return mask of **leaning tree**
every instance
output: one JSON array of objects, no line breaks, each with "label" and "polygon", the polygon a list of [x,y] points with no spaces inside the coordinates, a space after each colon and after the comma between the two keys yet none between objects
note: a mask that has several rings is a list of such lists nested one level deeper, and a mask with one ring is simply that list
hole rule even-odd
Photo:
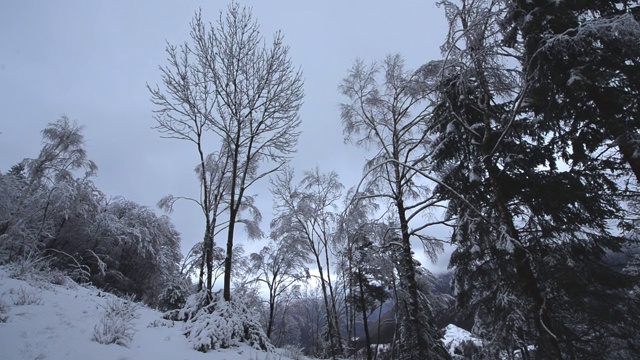
[{"label": "leaning tree", "polygon": [[343,186],[335,172],[324,174],[317,168],[312,171],[307,171],[298,185],[293,184],[294,174],[292,169],[288,169],[272,179],[272,192],[275,202],[276,215],[271,224],[272,238],[281,239],[293,248],[299,248],[311,255],[310,259],[317,269],[326,315],[327,334],[329,345],[328,351],[332,357],[340,356],[344,351],[343,341],[340,332],[340,322],[337,307],[337,295],[331,277],[333,264],[331,250],[340,219],[338,209],[338,204],[343,195]]}]

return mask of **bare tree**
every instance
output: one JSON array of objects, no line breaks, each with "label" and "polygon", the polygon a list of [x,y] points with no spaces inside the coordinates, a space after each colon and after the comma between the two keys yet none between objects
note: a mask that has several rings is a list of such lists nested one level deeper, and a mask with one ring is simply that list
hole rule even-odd
[{"label": "bare tree", "polygon": [[[200,12],[196,13],[191,24],[191,42],[179,46],[168,45],[170,69],[162,68],[167,92],[172,96],[168,99],[158,90],[150,89],[155,103],[159,105],[166,120],[158,120],[161,127],[173,137],[189,140],[198,146],[201,169],[207,169],[202,150],[202,133],[210,130],[219,140],[220,149],[218,163],[223,162],[224,166],[219,167],[225,176],[217,184],[220,188],[212,189],[204,185],[211,183],[201,170],[201,182],[204,194],[218,194],[228,216],[224,284],[224,299],[230,300],[231,275],[235,225],[243,222],[250,237],[259,237],[261,233],[257,225],[261,215],[254,205],[254,198],[245,192],[258,180],[279,170],[289,159],[297,142],[299,121],[298,113],[303,97],[303,82],[300,71],[294,68],[280,32],[275,34],[269,47],[261,34],[258,24],[252,17],[250,9],[233,2],[225,13],[221,12],[217,24],[205,23]],[[202,203],[206,213],[212,213],[215,199],[204,196]],[[212,217],[208,221],[206,236],[211,236]],[[240,216],[244,210],[250,215],[247,219]],[[176,115],[168,117],[167,112]]]},{"label": "bare tree", "polygon": [[[229,150],[230,165],[228,170],[231,180],[229,187],[229,222],[225,263],[224,298],[230,301],[231,268],[235,225],[238,221],[248,225],[248,221],[238,218],[247,194],[246,190],[263,177],[279,170],[288,160],[296,145],[299,133],[297,129],[300,123],[298,113],[303,97],[303,81],[300,72],[294,68],[288,54],[289,50],[283,43],[283,35],[279,32],[275,34],[270,46],[266,45],[257,23],[252,17],[250,9],[233,2],[226,13],[221,12],[217,25],[205,24],[199,13],[195,16],[191,32],[197,63],[207,80],[215,90],[216,100],[216,111],[205,114],[209,125]],[[251,236],[253,228],[248,227]],[[263,168],[264,162],[270,165]]]},{"label": "bare tree", "polygon": [[[416,272],[411,245],[411,237],[420,239],[429,255],[434,259],[442,244],[422,231],[429,226],[444,222],[434,220],[430,221],[425,215],[439,205],[439,200],[434,197],[421,174],[428,172],[429,151],[426,124],[429,113],[429,98],[437,69],[427,66],[414,73],[407,72],[401,55],[392,55],[387,57],[381,65],[374,63],[368,67],[363,61],[357,61],[339,87],[349,101],[341,105],[341,115],[344,128],[345,141],[378,152],[366,165],[362,182],[366,196],[385,200],[399,228],[400,236],[397,242],[401,253],[397,267],[400,282],[401,298],[399,309],[403,315],[401,341],[405,358],[413,359],[436,358],[448,358],[448,354],[438,341],[437,330],[432,322],[428,304],[421,304],[421,298],[416,281]],[[416,224],[413,229],[409,224]]]},{"label": "bare tree", "polygon": [[[188,141],[195,145],[198,155],[198,164],[195,170],[200,183],[200,194],[198,198],[168,195],[159,201],[158,206],[170,212],[177,200],[194,201],[201,210],[205,219],[205,229],[202,248],[198,289],[206,288],[210,294],[212,283],[214,236],[217,226],[216,219],[224,209],[220,207],[228,182],[225,178],[228,162],[224,147],[219,152],[206,155],[205,134],[210,127],[206,114],[213,112],[216,101],[215,93],[203,70],[192,66],[194,55],[189,45],[185,44],[178,46],[167,44],[166,50],[168,65],[160,67],[164,89],[147,87],[151,94],[151,101],[157,107],[153,114],[157,124],[156,129],[161,132],[163,137]],[[204,273],[206,267],[206,285]]]},{"label": "bare tree", "polygon": [[251,272],[257,275],[255,280],[260,283],[264,284],[269,292],[268,304],[267,329],[267,335],[271,340],[275,317],[280,297],[284,294],[298,282],[304,280],[308,273],[308,269],[305,264],[308,260],[308,254],[295,243],[284,241],[275,241],[256,253],[250,254],[251,264]]},{"label": "bare tree", "polygon": [[82,133],[83,127],[74,122],[70,121],[68,117],[64,115],[54,123],[49,123],[47,127],[42,131],[44,145],[37,159],[34,159],[27,162],[27,168],[30,178],[30,183],[34,183],[40,181],[57,181],[69,178],[73,178],[75,171],[85,170],[84,179],[96,174],[97,168],[96,164],[87,158],[86,151],[84,148],[84,139]]},{"label": "bare tree", "polygon": [[319,274],[319,279],[325,307],[331,357],[341,355],[343,351],[343,346],[339,328],[339,323],[336,296],[331,278],[331,255],[330,250],[339,222],[338,202],[342,197],[343,186],[340,182],[336,173],[322,174],[317,169],[306,172],[301,182],[297,186],[293,184],[293,171],[289,168],[279,176],[274,177],[272,181],[272,190],[276,203],[276,215],[271,225],[273,238],[283,238],[283,240],[304,248],[311,253]]}]

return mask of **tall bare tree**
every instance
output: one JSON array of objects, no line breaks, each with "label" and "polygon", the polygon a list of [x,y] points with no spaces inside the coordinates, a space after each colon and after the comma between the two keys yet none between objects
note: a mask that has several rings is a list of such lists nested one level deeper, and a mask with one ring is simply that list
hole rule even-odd
[{"label": "tall bare tree", "polygon": [[248,226],[248,221],[238,218],[246,198],[246,190],[263,177],[277,171],[287,162],[295,147],[299,133],[297,129],[300,123],[298,113],[303,99],[303,83],[301,72],[295,69],[289,57],[289,48],[283,44],[283,35],[279,32],[275,34],[270,46],[266,45],[257,23],[252,17],[251,10],[234,2],[229,7],[226,13],[221,12],[217,24],[205,24],[199,13],[195,16],[191,31],[197,63],[209,83],[215,89],[216,101],[216,111],[205,114],[209,125],[229,149],[230,165],[228,171],[231,177],[229,188],[229,221],[225,262],[224,299],[230,300],[231,271],[235,224],[241,222]]},{"label": "tall bare tree", "polygon": [[194,55],[187,43],[180,46],[167,45],[166,49],[168,65],[160,67],[163,89],[147,86],[151,94],[151,101],[156,107],[154,117],[157,122],[156,129],[161,132],[163,137],[187,141],[194,144],[198,154],[198,164],[195,169],[200,185],[199,198],[169,195],[159,201],[158,206],[170,212],[177,200],[185,200],[195,202],[204,215],[205,227],[200,265],[199,290],[206,288],[210,296],[212,284],[214,237],[218,224],[216,219],[226,209],[220,205],[227,192],[228,181],[225,177],[229,162],[224,146],[220,151],[207,155],[206,133],[210,128],[206,114],[213,112],[216,100],[214,91],[204,72],[199,68],[192,66]]},{"label": "tall bare tree", "polygon": [[[204,131],[210,131],[216,135],[225,158],[220,160],[229,161],[223,168],[229,180],[219,183],[225,186],[224,200],[228,218],[224,284],[224,297],[228,302],[231,297],[230,289],[235,225],[243,222],[251,238],[262,235],[257,224],[260,219],[260,214],[247,190],[260,179],[279,170],[289,159],[294,150],[299,134],[297,129],[300,123],[298,114],[303,98],[303,82],[301,72],[294,67],[289,57],[289,48],[283,44],[283,35],[278,31],[269,45],[261,34],[257,22],[253,19],[250,8],[240,6],[237,2],[232,2],[226,12],[221,12],[215,24],[205,23],[200,12],[196,13],[191,24],[191,43],[185,43],[178,48],[168,44],[171,74],[182,87],[165,82],[168,91],[173,97],[171,102],[161,100],[160,105],[166,106],[180,117],[170,119],[168,130],[174,135],[188,130],[199,142]],[[243,211],[250,213],[248,219],[241,216]],[[202,169],[206,168],[201,154]]]},{"label": "tall bare tree", "polygon": [[441,247],[440,243],[422,231],[429,226],[441,222],[425,220],[423,215],[438,205],[438,200],[431,193],[422,174],[428,173],[428,162],[429,152],[426,123],[429,113],[429,97],[433,88],[432,80],[438,69],[426,66],[413,73],[406,71],[401,55],[390,55],[380,64],[375,63],[368,66],[359,60],[350,70],[339,88],[349,101],[341,104],[341,111],[345,140],[359,146],[376,151],[376,155],[366,164],[363,180],[364,189],[359,191],[386,202],[399,228],[400,237],[397,242],[401,255],[397,267],[400,283],[401,297],[398,309],[403,316],[401,338],[403,359],[449,358],[448,354],[438,340],[438,332],[432,322],[428,301],[420,294],[416,280],[416,266],[414,262],[411,243],[412,237],[422,240],[426,251],[433,259]]}]

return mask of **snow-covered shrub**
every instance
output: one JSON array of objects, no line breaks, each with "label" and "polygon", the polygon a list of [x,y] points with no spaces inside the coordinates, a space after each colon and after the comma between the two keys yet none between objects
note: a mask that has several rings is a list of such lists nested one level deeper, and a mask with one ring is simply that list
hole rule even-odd
[{"label": "snow-covered shrub", "polygon": [[[250,353],[248,359],[249,360],[298,360],[307,359],[304,357],[300,358],[296,358],[292,357],[290,358],[283,354],[278,352],[269,352],[255,351],[257,352]],[[241,352],[238,353],[241,354]]]},{"label": "snow-covered shrub", "polygon": [[305,359],[303,352],[303,349],[300,348],[292,345],[286,345],[282,350],[282,355],[286,358],[288,358],[294,360],[300,360]]},{"label": "snow-covered shrub", "polygon": [[51,259],[36,251],[32,251],[23,255],[15,261],[9,264],[9,277],[26,281],[31,279],[35,276],[43,273],[47,273],[50,268],[50,263]]},{"label": "snow-covered shrub", "polygon": [[42,297],[37,293],[35,289],[26,290],[21,287],[18,289],[11,289],[9,293],[13,301],[14,305],[18,306],[31,305],[42,305]]},{"label": "snow-covered shrub", "polygon": [[207,293],[206,291],[202,291],[195,294],[188,296],[184,304],[181,308],[168,311],[162,317],[167,320],[180,321],[186,321],[194,317],[199,310],[205,307],[207,302],[206,299]]},{"label": "snow-covered shrub", "polygon": [[[47,251],[53,254],[51,256],[52,260],[50,264],[55,265],[48,277],[50,283],[66,286],[74,286],[78,284],[90,284],[90,267],[87,265],[82,263],[83,259],[76,254],[76,256],[71,255],[63,251],[51,248],[48,248]],[[93,253],[90,249],[89,252]]]},{"label": "snow-covered shrub", "polygon": [[77,285],[67,274],[65,271],[60,270],[56,269],[52,269],[46,277],[49,283],[56,285],[68,287],[73,287]]},{"label": "snow-covered shrub", "polygon": [[116,344],[122,346],[128,347],[134,336],[134,326],[133,321],[139,317],[138,311],[139,305],[135,302],[133,296],[123,298],[109,297],[104,308],[105,312],[99,323],[94,328],[93,336],[92,340],[102,344]]},{"label": "snow-covered shrub", "polygon": [[170,328],[175,326],[175,323],[172,321],[170,321],[162,319],[156,319],[147,325],[147,328],[154,328],[165,327]]},{"label": "snow-covered shrub", "polygon": [[0,323],[4,323],[7,322],[8,316],[9,307],[1,298],[0,301]]},{"label": "snow-covered shrub", "polygon": [[472,358],[481,351],[483,341],[471,333],[450,323],[444,330],[444,335],[442,340],[446,349],[447,349],[449,353],[454,359],[467,358]]},{"label": "snow-covered shrub", "polygon": [[259,322],[259,316],[250,311],[241,298],[237,296],[228,302],[224,300],[221,293],[215,293],[209,305],[205,305],[206,293],[202,292],[189,297],[184,308],[176,311],[168,312],[164,317],[169,319],[185,321],[184,333],[188,340],[195,349],[202,352],[214,349],[234,347],[244,343],[258,350],[271,351],[275,348],[269,340]]},{"label": "snow-covered shrub", "polygon": [[165,290],[160,297],[158,301],[158,308],[163,311],[167,311],[172,310],[183,308],[185,306],[187,298],[189,295],[189,291],[186,287],[179,283],[175,283],[168,286]]},{"label": "snow-covered shrub", "polygon": [[8,264],[9,276],[13,278],[26,281],[39,287],[45,287],[49,284],[64,286],[68,288],[73,288],[78,285],[70,276],[71,272],[61,269],[54,265],[55,258],[51,256],[44,256],[42,253],[34,251],[23,255],[18,260]]}]

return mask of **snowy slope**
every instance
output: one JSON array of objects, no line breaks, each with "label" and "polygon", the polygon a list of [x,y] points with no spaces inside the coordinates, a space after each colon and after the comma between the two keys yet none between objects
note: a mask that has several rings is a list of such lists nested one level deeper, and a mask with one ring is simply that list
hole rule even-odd
[{"label": "snowy slope", "polygon": [[60,359],[71,360],[143,360],[147,359],[160,360],[164,359],[177,360],[205,359],[212,360],[238,360],[242,359],[259,360],[267,359],[276,360],[284,360],[289,359],[280,353],[267,354],[243,345],[239,348],[201,353],[192,349],[181,332],[182,324],[163,320],[160,312],[142,306],[137,312],[139,317],[133,320],[134,336],[128,348],[113,344],[104,346],[92,340],[94,328],[103,316],[107,298],[112,296],[96,289],[82,287],[68,281],[63,285],[55,285],[33,279],[27,282],[9,277],[7,268],[0,266],[0,359],[5,360],[23,359],[52,360]]}]

